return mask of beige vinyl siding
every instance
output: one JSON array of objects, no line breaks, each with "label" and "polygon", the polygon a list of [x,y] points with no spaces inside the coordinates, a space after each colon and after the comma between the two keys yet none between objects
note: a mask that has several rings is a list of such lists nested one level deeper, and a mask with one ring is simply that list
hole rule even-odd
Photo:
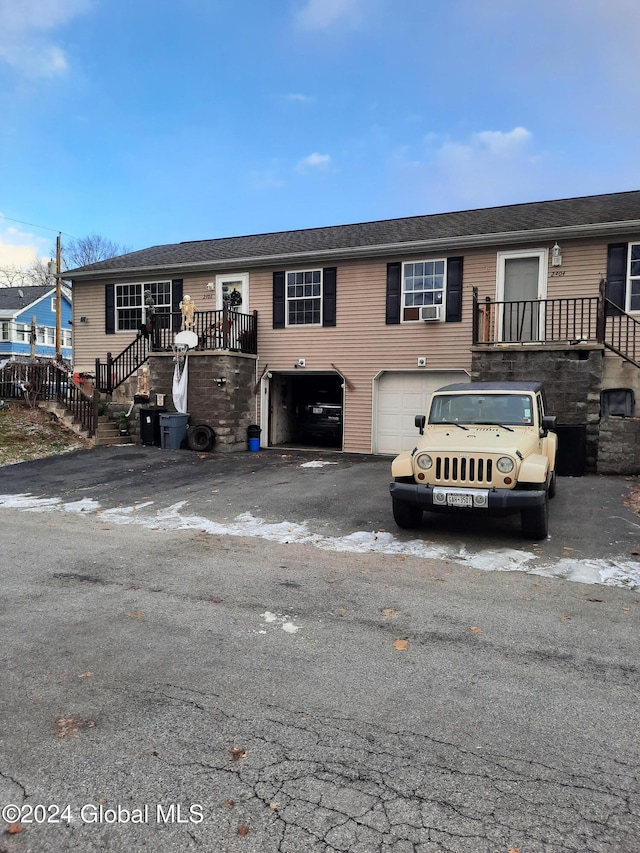
[{"label": "beige vinyl siding", "polygon": [[385,325],[387,259],[365,262],[348,262],[337,265],[337,310],[335,327],[298,326],[279,329],[272,329],[272,291],[273,271],[252,274],[250,283],[251,307],[258,310],[258,335],[261,373],[266,364],[271,371],[291,371],[299,358],[306,358],[306,372],[338,370],[348,383],[344,393],[344,423],[343,446],[346,451],[372,452],[372,399],[374,378],[383,370],[416,370],[418,356],[426,356],[428,369],[470,368],[471,312],[471,293],[464,293],[463,323],[412,323]]},{"label": "beige vinyl siding", "polygon": [[[122,351],[135,337],[135,333],[112,335],[105,334],[105,283],[75,283],[73,289],[73,370],[84,372],[94,372],[96,357],[104,361],[108,351],[115,355]],[[79,322],[82,315],[87,317],[87,323]]]},{"label": "beige vinyl siding", "polygon": [[[219,274],[249,273],[249,303],[242,311],[258,311],[258,352],[256,379],[266,370],[291,372],[299,358],[306,358],[305,372],[337,370],[345,379],[343,448],[348,451],[372,452],[372,399],[374,380],[382,371],[416,371],[418,357],[427,358],[426,370],[470,370],[472,334],[472,288],[477,287],[480,299],[496,297],[498,251],[547,250],[549,254],[547,298],[597,296],[600,277],[606,275],[607,241],[586,240],[561,243],[562,267],[551,266],[552,243],[476,249],[461,251],[419,253],[403,256],[333,263],[330,256],[317,263],[281,265],[258,269],[247,266],[233,270],[221,268],[194,275],[159,272],[155,278],[183,278],[183,293],[191,296],[198,310],[214,310],[216,290],[207,291],[207,283],[214,282]],[[393,325],[385,324],[387,262],[428,260],[463,255],[462,322],[404,323]],[[296,326],[279,329],[272,328],[273,271],[315,269],[332,266],[337,267],[337,304],[336,327]],[[96,357],[104,359],[108,350],[117,356],[135,336],[135,332],[105,335],[105,283],[93,282],[74,285],[74,368],[93,371]],[[150,280],[151,276],[104,279],[115,283]],[[256,418],[260,418],[260,394],[256,404]],[[266,412],[262,422],[264,440],[267,425]],[[88,324],[78,323],[81,315],[88,316]]]}]

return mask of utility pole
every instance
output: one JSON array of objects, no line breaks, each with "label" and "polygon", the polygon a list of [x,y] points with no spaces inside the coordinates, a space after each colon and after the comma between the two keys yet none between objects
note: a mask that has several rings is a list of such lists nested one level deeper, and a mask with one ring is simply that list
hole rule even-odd
[{"label": "utility pole", "polygon": [[61,361],[61,348],[62,344],[61,327],[61,273],[61,233],[59,233],[56,242],[56,329],[55,334],[56,356],[57,361]]}]

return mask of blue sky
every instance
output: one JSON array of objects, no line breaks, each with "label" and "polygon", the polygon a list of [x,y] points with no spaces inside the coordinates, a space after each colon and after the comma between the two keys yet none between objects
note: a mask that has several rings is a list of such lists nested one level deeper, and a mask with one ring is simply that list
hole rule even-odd
[{"label": "blue sky", "polygon": [[21,264],[50,253],[57,231],[76,237],[97,234],[133,249],[164,243],[391,218],[469,208],[636,189],[640,187],[638,84],[640,8],[635,0],[182,0],[0,0],[0,264]]}]

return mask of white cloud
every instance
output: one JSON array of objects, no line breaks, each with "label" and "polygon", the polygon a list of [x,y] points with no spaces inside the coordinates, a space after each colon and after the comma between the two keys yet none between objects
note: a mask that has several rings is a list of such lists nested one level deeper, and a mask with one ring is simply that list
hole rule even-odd
[{"label": "white cloud", "polygon": [[305,104],[314,102],[315,98],[303,94],[297,93],[293,93],[286,95],[286,100],[297,103],[301,103]]},{"label": "white cloud", "polygon": [[91,0],[8,0],[0,0],[0,59],[27,75],[34,77],[54,77],[64,73],[68,67],[68,60],[62,48],[52,40],[52,32],[88,10]]},{"label": "white cloud", "polygon": [[496,131],[483,131],[476,134],[472,137],[472,146],[485,149],[488,153],[499,156],[508,155],[519,152],[531,139],[531,133],[523,127],[517,127],[508,132]]},{"label": "white cloud", "polygon": [[298,161],[297,168],[298,171],[303,172],[313,169],[325,169],[329,167],[331,163],[331,159],[330,155],[315,152]]},{"label": "white cloud", "polygon": [[338,23],[341,27],[356,27],[362,19],[364,8],[364,0],[307,0],[296,16],[296,23],[299,29],[306,31],[325,30]]},{"label": "white cloud", "polygon": [[430,210],[440,210],[508,203],[526,197],[537,197],[537,183],[543,164],[543,157],[534,149],[532,132],[523,127],[516,127],[508,131],[484,130],[473,134],[466,140],[460,141],[429,134],[424,140],[426,150],[415,156],[405,147],[396,152],[392,169],[394,179],[399,180],[405,191],[410,188],[413,194],[419,193],[419,198],[426,202]]},{"label": "white cloud", "polygon": [[0,267],[13,267],[25,269],[31,266],[37,257],[50,257],[51,238],[40,238],[31,233],[20,230],[14,227],[4,227],[0,226]]}]

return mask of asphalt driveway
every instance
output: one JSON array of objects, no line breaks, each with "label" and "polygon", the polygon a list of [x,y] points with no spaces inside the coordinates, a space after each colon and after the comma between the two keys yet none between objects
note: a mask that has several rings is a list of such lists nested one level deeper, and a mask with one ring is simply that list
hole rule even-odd
[{"label": "asphalt driveway", "polygon": [[518,516],[505,519],[467,518],[426,514],[420,530],[400,531],[393,522],[389,497],[390,459],[358,454],[269,450],[257,453],[205,454],[132,445],[86,450],[0,469],[0,506],[108,514],[111,520],[150,527],[209,529],[228,535],[261,537],[269,540],[307,542],[331,550],[402,553],[461,562],[482,570],[520,570],[590,582],[603,582],[630,588],[640,588],[640,518],[635,510],[634,492],[640,485],[638,478],[593,476],[559,478],[557,497],[550,504],[550,538],[537,544],[521,538]]}]

